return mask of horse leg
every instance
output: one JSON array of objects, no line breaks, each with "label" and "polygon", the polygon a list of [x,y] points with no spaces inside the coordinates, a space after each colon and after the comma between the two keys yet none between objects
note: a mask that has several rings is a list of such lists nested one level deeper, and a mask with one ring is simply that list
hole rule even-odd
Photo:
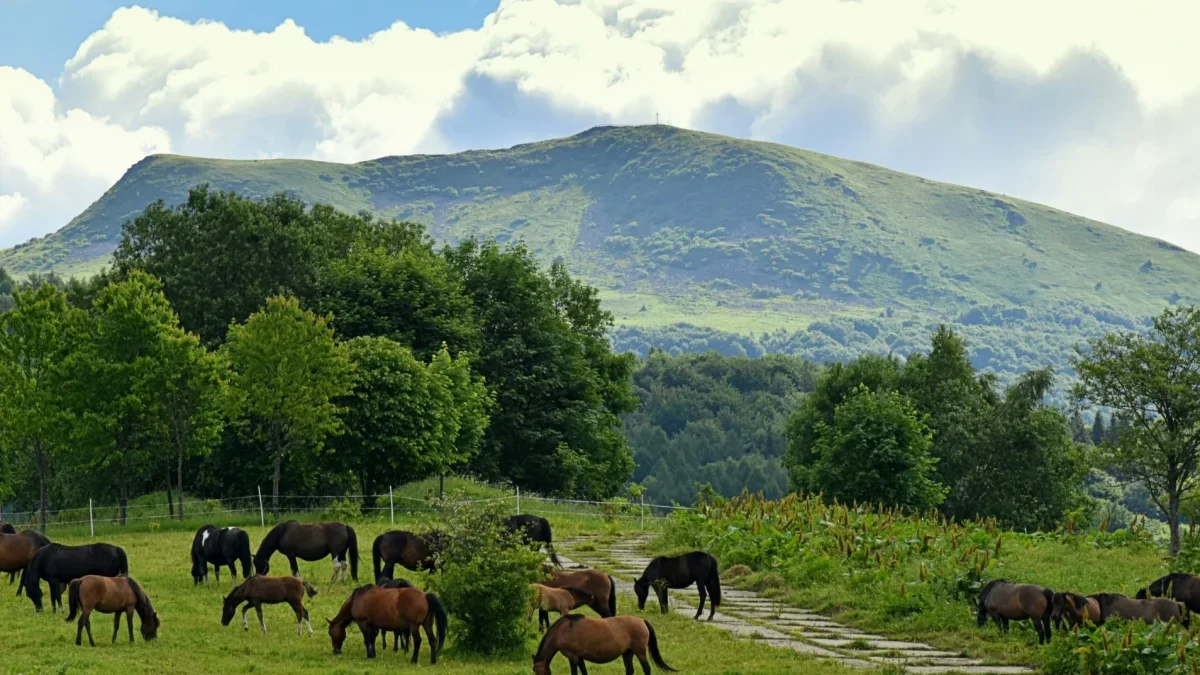
[{"label": "horse leg", "polygon": [[578,665],[576,661],[568,659],[568,663],[569,663],[572,675],[578,675]]},{"label": "horse leg", "polygon": [[430,644],[431,660],[431,665],[436,664],[438,657],[437,641],[434,634],[433,619],[432,612],[428,614],[423,627],[427,638]]},{"label": "horse leg", "polygon": [[291,571],[293,576],[297,578],[302,578],[299,570],[298,565],[297,559],[293,556],[288,556],[289,563]]},{"label": "horse leg", "polygon": [[61,606],[61,591],[57,579],[49,579],[48,582],[51,600],[52,612],[57,612],[59,607]]},{"label": "horse leg", "polygon": [[358,624],[363,635],[366,653],[367,658],[372,659],[376,657],[375,648],[375,644],[376,630],[370,624],[360,621]]},{"label": "horse leg", "polygon": [[549,615],[548,611],[539,607],[538,611],[539,617],[539,631],[544,631],[543,625],[544,623],[545,629],[548,629],[550,625]]},{"label": "horse leg", "polygon": [[[81,639],[85,624],[85,617],[81,613],[81,615],[77,622],[77,630],[76,645],[81,647]],[[119,626],[119,614],[118,616],[118,628]]]},{"label": "horse leg", "polygon": [[134,643],[133,623],[132,625],[134,612],[133,607],[131,606],[125,609],[125,613],[130,643]]},{"label": "horse leg", "polygon": [[119,634],[120,624],[122,613],[118,612],[114,614],[114,628],[111,642],[115,644],[115,642]]},{"label": "horse leg", "polygon": [[301,609],[303,613],[303,620],[306,627],[310,636],[314,635],[310,620],[310,615],[308,611],[305,607],[301,606]]},{"label": "horse leg", "polygon": [[699,595],[699,604],[694,619],[699,620],[702,614],[707,596],[705,585],[701,582],[697,582],[697,584]]},{"label": "horse leg", "polygon": [[215,581],[216,585],[220,585],[220,565],[213,565],[214,569]]},{"label": "horse leg", "polygon": [[242,608],[242,618],[243,626],[244,630],[248,631],[248,626],[247,613],[254,604],[248,600]]},{"label": "horse leg", "polygon": [[[415,623],[410,623],[409,628],[410,636],[412,641],[413,649],[411,663],[415,664],[418,663],[420,647],[421,646],[420,625]],[[436,643],[431,644],[431,649],[436,648]]]},{"label": "horse leg", "polygon": [[633,661],[634,659],[632,650],[627,650],[622,654],[623,662],[624,662],[626,675],[634,675],[634,670]]},{"label": "horse leg", "polygon": [[581,675],[588,675],[588,673],[585,660],[581,657],[578,661],[579,668]]},{"label": "horse leg", "polygon": [[93,638],[91,626],[90,616],[91,612],[90,611],[83,614],[81,620],[84,624],[88,635],[90,646],[95,647],[96,646]]},{"label": "horse leg", "polygon": [[[645,652],[643,652],[636,655],[642,667],[643,675],[651,675],[651,667],[649,661],[647,660]],[[633,671],[631,669],[627,671],[627,675]]]},{"label": "horse leg", "polygon": [[260,622],[261,630],[264,635],[268,632],[266,627],[265,620],[262,609],[262,603],[258,601],[254,601],[254,609],[255,609]]}]

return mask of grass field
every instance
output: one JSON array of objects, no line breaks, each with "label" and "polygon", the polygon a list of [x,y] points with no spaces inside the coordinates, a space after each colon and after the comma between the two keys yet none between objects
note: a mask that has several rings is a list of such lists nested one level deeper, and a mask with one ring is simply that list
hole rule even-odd
[{"label": "grass field", "polygon": [[[220,626],[221,600],[232,585],[226,570],[219,589],[192,586],[189,550],[198,521],[181,524],[165,522],[152,532],[146,523],[131,526],[124,532],[107,531],[95,539],[123,546],[129,555],[131,572],[151,597],[163,623],[157,642],[129,644],[124,629],[116,644],[109,643],[109,615],[92,618],[97,647],[74,646],[75,624],[65,624],[63,614],[35,613],[29,599],[14,597],[11,586],[0,597],[0,638],[4,656],[0,670],[7,673],[221,673],[356,673],[431,669],[425,644],[419,666],[409,665],[404,654],[383,653],[374,663],[366,660],[360,633],[352,628],[342,656],[333,656],[324,619],[333,615],[355,584],[329,585],[330,561],[301,564],[302,575],[317,585],[321,594],[308,602],[316,637],[296,637],[292,613],[285,605],[264,608],[269,634],[261,635],[250,612],[251,630],[243,631],[237,619],[228,627]],[[720,674],[805,672],[832,675],[850,672],[844,667],[733,638],[721,631],[700,627],[685,617],[659,614],[653,605],[646,614],[657,630],[665,660],[683,672]],[[489,660],[464,654],[455,647],[453,609],[450,636],[435,671],[452,675],[531,673],[530,657],[538,641],[532,636],[519,656]],[[370,548],[373,538],[389,528],[414,529],[429,517],[405,517],[398,516],[396,525],[380,522],[354,523],[362,555],[358,575],[363,584],[370,579]],[[594,517],[551,516],[556,539],[587,532],[621,536],[622,530]],[[89,542],[88,534],[75,528],[49,532],[53,539],[70,545]],[[621,673],[624,667],[619,663],[589,667],[589,673]],[[618,601],[619,613],[637,613],[634,598],[623,596]],[[246,527],[255,548],[266,530],[255,525]],[[424,575],[406,574],[418,587],[425,587]],[[570,672],[560,656],[554,663],[555,672]],[[287,563],[279,557],[273,560],[276,572]]]}]

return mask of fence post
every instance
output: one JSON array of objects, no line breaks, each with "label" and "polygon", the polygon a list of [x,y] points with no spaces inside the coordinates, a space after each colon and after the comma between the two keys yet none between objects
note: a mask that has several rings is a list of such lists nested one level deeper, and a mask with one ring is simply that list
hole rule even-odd
[{"label": "fence post", "polygon": [[260,525],[265,527],[265,516],[263,508],[263,502],[262,497],[261,486],[258,486],[258,498],[260,506]]},{"label": "fence post", "polygon": [[521,513],[520,490],[518,485],[515,489],[516,489],[516,509],[517,515],[520,515]]},{"label": "fence post", "polygon": [[391,525],[395,523],[394,518],[394,498],[393,494],[394,488],[390,486],[389,489],[389,504]]},{"label": "fence post", "polygon": [[644,507],[644,495],[639,495],[640,503],[640,508],[641,524],[640,529],[644,531],[644,514],[645,516]]},{"label": "fence post", "polygon": [[93,502],[91,498],[89,498],[89,520],[91,537],[94,538],[94,521],[93,506]]}]

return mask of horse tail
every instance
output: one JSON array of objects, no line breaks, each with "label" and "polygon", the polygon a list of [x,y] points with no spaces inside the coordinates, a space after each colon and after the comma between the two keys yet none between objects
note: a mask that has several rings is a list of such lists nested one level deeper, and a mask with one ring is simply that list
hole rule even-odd
[{"label": "horse tail", "polygon": [[611,575],[608,575],[608,580],[610,585],[608,603],[608,608],[610,615],[614,617],[617,616],[617,601],[616,596],[617,596],[615,580]]},{"label": "horse tail", "polygon": [[249,534],[244,530],[238,529],[235,538],[236,542],[237,556],[241,563],[244,579],[250,577],[252,573],[251,562],[251,550]]},{"label": "horse tail", "polygon": [[710,555],[709,557],[712,563],[707,581],[708,589],[713,607],[718,607],[721,603],[721,582],[717,559]]},{"label": "horse tail", "polygon": [[127,555],[124,549],[120,547],[114,547],[116,551],[116,571],[118,576],[128,576],[129,572],[129,567]]},{"label": "horse tail", "polygon": [[650,654],[655,664],[661,669],[668,672],[678,672],[678,670],[673,668],[666,663],[659,650],[658,643],[655,631],[650,622],[643,620],[649,633],[648,645]]},{"label": "horse tail", "polygon": [[444,606],[438,597],[432,593],[426,593],[426,599],[431,609],[434,613],[437,627],[437,641],[435,655],[440,654],[446,639],[447,631],[448,617]]},{"label": "horse tail", "polygon": [[81,611],[81,595],[80,591],[81,579],[74,579],[69,584],[68,598],[69,614],[65,621],[70,622],[75,619],[77,611]]},{"label": "horse tail", "polygon": [[382,544],[384,535],[380,535],[374,539],[372,547],[372,559],[374,575],[376,582],[381,578],[382,570]]},{"label": "horse tail", "polygon": [[345,527],[347,531],[348,539],[348,549],[350,561],[352,579],[357,582],[358,580],[358,573],[359,555],[357,537],[355,530],[351,526],[347,525]]},{"label": "horse tail", "polygon": [[549,557],[552,563],[561,569],[563,566],[558,557],[554,548],[551,525],[547,519],[541,518],[541,524],[544,530],[546,547],[549,553]]}]

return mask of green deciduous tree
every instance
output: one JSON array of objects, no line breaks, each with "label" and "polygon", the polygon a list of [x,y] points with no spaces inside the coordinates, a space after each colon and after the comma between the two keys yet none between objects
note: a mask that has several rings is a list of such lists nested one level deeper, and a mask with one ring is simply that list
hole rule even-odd
[{"label": "green deciduous tree", "polygon": [[1080,404],[1113,408],[1130,426],[1112,452],[1112,460],[1118,469],[1142,482],[1167,519],[1171,537],[1171,554],[1179,553],[1179,514],[1182,497],[1197,486],[1197,464],[1200,459],[1200,309],[1185,307],[1167,309],[1155,319],[1148,333],[1127,332],[1111,334],[1091,342],[1088,347],[1079,349],[1075,364],[1079,379],[1072,393]]},{"label": "green deciduous tree", "polygon": [[346,343],[356,368],[356,382],[352,392],[336,401],[344,411],[345,433],[337,439],[334,463],[349,469],[359,478],[363,494],[373,494],[377,489],[444,473],[467,462],[477,451],[486,428],[490,394],[480,377],[472,375],[467,357],[452,358],[445,348],[435,354],[430,363],[419,362],[407,347],[383,337],[359,337]]},{"label": "green deciduous tree", "polygon": [[257,437],[266,443],[273,469],[272,511],[277,519],[280,515],[279,490],[282,467],[285,458],[302,451],[318,452],[328,436],[340,433],[342,428],[335,400],[348,394],[353,387],[354,369],[346,347],[335,340],[329,319],[303,309],[295,298],[268,298],[265,308],[251,315],[244,324],[231,324],[224,349],[232,368],[232,397],[239,416],[250,422]]},{"label": "green deciduous tree", "polygon": [[51,459],[63,448],[70,425],[70,416],[63,408],[60,366],[71,352],[70,326],[79,319],[76,311],[70,308],[63,293],[52,285],[44,284],[16,291],[12,295],[14,307],[0,315],[0,399],[4,412],[0,417],[1,439],[7,446],[10,459],[21,459],[33,467],[37,477],[40,526],[44,532],[47,522],[47,479]]},{"label": "green deciduous tree", "polygon": [[793,467],[811,492],[820,492],[844,502],[879,503],[921,509],[935,507],[943,501],[947,490],[934,479],[936,460],[930,454],[932,440],[929,431],[908,399],[894,391],[872,392],[866,385],[858,385],[835,410],[832,424],[818,423],[816,443],[813,449],[814,462],[810,465]]}]

